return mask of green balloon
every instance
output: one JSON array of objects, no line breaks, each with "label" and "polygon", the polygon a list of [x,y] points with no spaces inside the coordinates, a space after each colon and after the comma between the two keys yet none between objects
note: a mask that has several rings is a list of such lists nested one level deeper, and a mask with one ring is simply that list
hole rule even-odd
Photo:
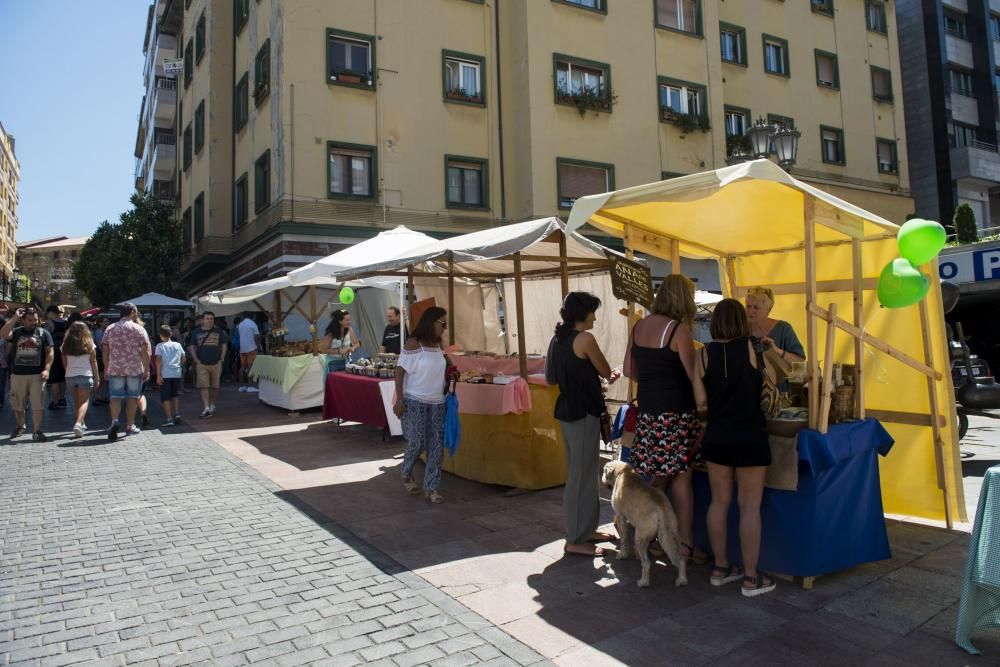
[{"label": "green balloon", "polygon": [[355,296],[354,290],[350,287],[342,287],[339,293],[339,301],[343,304],[348,305],[354,302]]},{"label": "green balloon", "polygon": [[897,243],[901,256],[917,266],[930,261],[938,255],[946,243],[947,235],[945,228],[937,222],[923,219],[911,219],[902,225],[897,234]]},{"label": "green balloon", "polygon": [[907,258],[896,258],[886,265],[880,275],[877,288],[877,296],[880,304],[887,308],[902,308],[916,303],[925,297],[929,290],[930,284],[928,277],[920,272]]}]

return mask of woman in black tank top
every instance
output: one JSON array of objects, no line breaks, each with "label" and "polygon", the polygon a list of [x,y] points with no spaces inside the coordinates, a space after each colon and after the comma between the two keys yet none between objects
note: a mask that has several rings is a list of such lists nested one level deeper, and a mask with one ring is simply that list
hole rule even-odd
[{"label": "woman in black tank top", "polygon": [[639,474],[652,480],[652,485],[665,490],[669,484],[670,498],[678,518],[678,529],[685,557],[694,558],[692,527],[693,517],[693,495],[690,468],[698,459],[702,427],[697,414],[695,395],[703,396],[700,377],[696,372],[694,343],[690,328],[696,312],[693,282],[680,274],[667,276],[658,290],[651,309],[652,314],[636,324],[630,337],[624,364],[624,373],[638,384],[637,397],[638,410],[634,440],[629,461]]},{"label": "woman in black tank top", "polygon": [[603,550],[593,546],[592,542],[607,541],[612,536],[596,532],[600,517],[599,468],[600,418],[605,409],[600,380],[604,376],[611,384],[618,379],[620,373],[612,370],[589,330],[593,328],[600,302],[596,296],[583,292],[574,292],[567,295],[560,311],[562,322],[557,326],[549,347],[546,362],[546,380],[559,386],[559,394],[554,409],[554,417],[559,420],[567,459],[568,475],[564,491],[564,508],[566,537],[565,554],[603,557]]},{"label": "woman in black tank top", "polygon": [[[771,458],[765,419],[760,406],[762,373],[769,371],[757,367],[756,357],[750,338],[750,329],[743,305],[734,299],[725,299],[716,305],[710,325],[713,340],[698,358],[707,396],[708,420],[703,441],[702,455],[707,464],[712,495],[707,517],[708,532],[715,560],[710,581],[715,587],[743,578],[742,595],[752,598],[775,589],[774,579],[756,570],[761,539],[760,510],[765,474]],[[739,529],[743,568],[727,561],[727,525],[734,478],[737,484],[740,515]]]}]

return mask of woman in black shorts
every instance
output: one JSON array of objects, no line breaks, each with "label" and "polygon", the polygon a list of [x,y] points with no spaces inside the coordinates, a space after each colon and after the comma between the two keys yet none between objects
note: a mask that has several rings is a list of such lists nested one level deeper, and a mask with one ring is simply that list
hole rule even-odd
[{"label": "woman in black shorts", "polygon": [[[714,341],[708,344],[698,357],[707,397],[708,419],[702,442],[701,454],[708,467],[712,498],[707,517],[708,531],[715,562],[710,581],[716,587],[743,578],[742,595],[752,597],[775,590],[774,579],[756,570],[760,545],[760,507],[766,470],[771,461],[765,418],[760,406],[762,377],[750,337],[750,328],[743,305],[734,299],[725,299],[716,305],[710,324],[710,331]],[[739,529],[743,568],[729,563],[727,557],[727,518],[732,499],[734,476],[737,484],[740,519]]]}]

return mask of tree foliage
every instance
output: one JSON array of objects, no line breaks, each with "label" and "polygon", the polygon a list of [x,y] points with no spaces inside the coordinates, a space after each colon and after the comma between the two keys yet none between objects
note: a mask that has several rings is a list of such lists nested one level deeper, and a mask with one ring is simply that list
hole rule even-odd
[{"label": "tree foliage", "polygon": [[133,209],[121,214],[119,223],[115,224],[104,221],[83,247],[75,267],[76,286],[94,303],[106,307],[151,291],[181,297],[180,268],[185,255],[181,228],[169,203],[145,193],[134,193],[130,199]]},{"label": "tree foliage", "polygon": [[973,243],[978,241],[978,233],[974,211],[968,204],[960,204],[955,210],[953,220],[953,224],[955,228],[957,239],[960,244]]}]

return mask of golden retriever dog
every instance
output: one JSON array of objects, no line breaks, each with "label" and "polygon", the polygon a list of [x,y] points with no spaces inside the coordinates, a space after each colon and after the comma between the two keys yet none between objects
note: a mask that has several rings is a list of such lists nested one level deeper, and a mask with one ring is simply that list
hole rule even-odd
[{"label": "golden retriever dog", "polygon": [[667,498],[663,492],[650,486],[626,463],[619,461],[607,462],[603,470],[602,483],[612,491],[612,504],[615,514],[615,525],[620,537],[620,546],[617,559],[622,560],[628,558],[633,547],[642,565],[642,575],[637,584],[640,588],[649,586],[651,561],[648,551],[650,542],[656,537],[669,560],[678,570],[675,586],[687,585],[686,560],[680,554],[680,542],[677,530],[677,518]]}]

